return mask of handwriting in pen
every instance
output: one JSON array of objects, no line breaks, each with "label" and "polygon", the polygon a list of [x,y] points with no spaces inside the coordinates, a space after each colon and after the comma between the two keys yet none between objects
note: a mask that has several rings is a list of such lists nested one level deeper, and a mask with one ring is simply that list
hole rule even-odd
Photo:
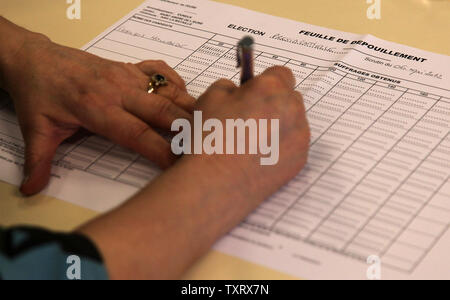
[{"label": "handwriting in pen", "polygon": [[179,48],[181,48],[185,49],[188,45],[177,42],[162,39],[158,36],[154,35],[150,36],[146,36],[146,34],[141,33],[137,32],[133,32],[133,31],[123,27],[122,27],[118,29],[118,33],[119,32],[132,36],[140,38],[148,39],[156,42],[163,43],[163,44]]}]

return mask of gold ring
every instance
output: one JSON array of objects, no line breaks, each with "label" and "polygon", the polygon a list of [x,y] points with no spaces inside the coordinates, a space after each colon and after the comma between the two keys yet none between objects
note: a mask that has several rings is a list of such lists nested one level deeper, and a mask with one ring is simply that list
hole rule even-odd
[{"label": "gold ring", "polygon": [[162,86],[166,86],[168,83],[166,77],[160,74],[154,74],[150,79],[147,92],[150,94],[156,92],[157,88],[161,87]]}]

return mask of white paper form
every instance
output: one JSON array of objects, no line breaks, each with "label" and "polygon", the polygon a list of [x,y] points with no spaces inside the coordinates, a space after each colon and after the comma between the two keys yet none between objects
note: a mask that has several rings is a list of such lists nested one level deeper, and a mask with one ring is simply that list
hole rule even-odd
[{"label": "white paper form", "polygon": [[[257,40],[255,66],[257,74],[274,65],[283,65],[292,69],[297,79],[297,89],[303,93],[312,132],[310,158],[307,166],[299,175],[264,203],[241,224],[214,246],[217,250],[303,278],[345,278],[366,279],[367,258],[372,255],[380,257],[382,264],[382,278],[450,278],[450,136],[450,57],[436,54],[384,41],[369,35],[361,36],[283,19],[205,0],[156,0],[146,2],[83,48],[87,51],[113,60],[133,62],[149,59],[163,59],[183,76],[192,95],[198,96],[212,83],[220,78],[228,78],[238,83],[240,71],[236,69],[236,44],[243,35],[250,34]],[[59,149],[47,194],[103,213],[120,204],[159,173],[147,160],[100,137],[92,136],[67,143]],[[0,179],[15,184],[20,183],[23,160],[23,141],[9,101],[5,99],[0,106]]]}]

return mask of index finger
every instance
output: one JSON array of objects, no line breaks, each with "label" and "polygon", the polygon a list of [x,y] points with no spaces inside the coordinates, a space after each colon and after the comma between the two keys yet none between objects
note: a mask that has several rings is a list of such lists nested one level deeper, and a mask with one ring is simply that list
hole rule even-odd
[{"label": "index finger", "polygon": [[149,124],[165,129],[170,129],[172,122],[178,119],[190,119],[191,115],[181,107],[163,96],[156,94],[150,94],[139,91],[134,91],[127,97],[123,99],[123,108],[128,112]]},{"label": "index finger", "polygon": [[113,108],[104,113],[104,117],[98,119],[93,130],[89,127],[88,129],[109,139],[115,143],[132,150],[152,161],[162,168],[166,168],[174,163],[176,156],[172,153],[170,144],[155,131],[144,122],[131,114],[118,108]]}]

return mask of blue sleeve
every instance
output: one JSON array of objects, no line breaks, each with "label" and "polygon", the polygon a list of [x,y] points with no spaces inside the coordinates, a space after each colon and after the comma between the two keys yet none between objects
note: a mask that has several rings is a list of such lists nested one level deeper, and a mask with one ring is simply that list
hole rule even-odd
[{"label": "blue sleeve", "polygon": [[66,280],[70,279],[93,280],[107,280],[108,276],[101,256],[95,245],[88,239],[82,235],[55,233],[40,229],[28,227],[21,227],[7,230],[0,228],[0,279],[7,280],[21,279],[30,280]]}]

